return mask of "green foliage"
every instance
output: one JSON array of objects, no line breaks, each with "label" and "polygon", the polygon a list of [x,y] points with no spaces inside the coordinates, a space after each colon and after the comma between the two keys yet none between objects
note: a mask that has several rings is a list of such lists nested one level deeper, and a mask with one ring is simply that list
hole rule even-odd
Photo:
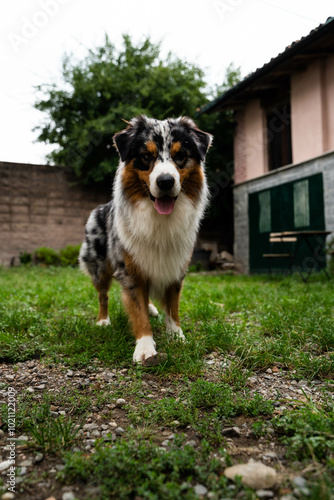
[{"label": "green foliage", "polygon": [[81,246],[82,245],[68,245],[63,249],[61,249],[59,253],[60,261],[61,266],[65,267],[66,266],[70,266],[74,267],[78,265],[78,259]]},{"label": "green foliage", "polygon": [[23,264],[27,264],[31,263],[32,257],[31,253],[28,253],[24,251],[25,252],[20,252],[20,263]]},{"label": "green foliage", "polygon": [[123,500],[127,499],[140,498],[147,500],[172,500],[181,498],[187,500],[194,500],[198,498],[194,491],[195,483],[205,484],[208,489],[216,494],[217,498],[236,498],[251,499],[255,498],[254,493],[238,484],[233,490],[228,488],[228,480],[223,474],[223,465],[221,461],[210,456],[210,449],[204,441],[200,449],[196,450],[189,446],[182,446],[182,440],[176,440],[171,449],[162,450],[150,443],[133,441],[125,442],[118,442],[113,446],[98,445],[94,454],[88,456],[82,453],[65,454],[65,469],[61,474],[66,481],[81,481],[100,486],[100,500],[115,499]]},{"label": "green foliage", "polygon": [[78,265],[78,259],[81,245],[68,245],[63,249],[57,251],[51,248],[46,247],[42,247],[36,250],[33,255],[33,259],[34,263],[49,266],[61,266],[63,267],[70,266],[74,267]]},{"label": "green foliage", "polygon": [[37,448],[49,453],[57,453],[62,452],[75,444],[80,426],[71,419],[62,416],[55,419],[50,418],[39,423],[37,420],[32,420],[26,428],[32,436],[34,441],[33,445]]},{"label": "green foliage", "polygon": [[288,447],[288,454],[290,458],[304,460],[326,461],[332,465],[334,462],[334,410],[333,403],[331,400],[329,404],[318,407],[310,402],[303,405],[295,410],[284,415],[276,418],[272,422],[276,432],[285,436],[281,439]]},{"label": "green foliage", "polygon": [[37,264],[53,265],[55,266],[60,264],[60,260],[59,255],[57,251],[51,248],[45,247],[41,247],[35,251],[34,254],[34,262],[39,263]]},{"label": "green foliage", "polygon": [[135,46],[129,36],[124,35],[122,50],[117,50],[106,35],[104,45],[91,50],[82,61],[75,63],[68,57],[64,57],[62,78],[64,83],[62,88],[49,84],[38,86],[40,98],[35,102],[35,107],[46,114],[47,118],[45,124],[36,128],[39,132],[38,140],[59,146],[49,156],[50,161],[72,167],[77,178],[85,184],[97,183],[110,179],[116,168],[118,161],[112,142],[112,136],[124,126],[123,120],[128,120],[141,113],[160,119],[164,119],[170,116],[188,115],[192,116],[197,108],[207,101],[204,91],[203,71],[194,65],[183,61],[169,54],[165,61],[160,58],[160,44],[152,44],[148,38]]}]

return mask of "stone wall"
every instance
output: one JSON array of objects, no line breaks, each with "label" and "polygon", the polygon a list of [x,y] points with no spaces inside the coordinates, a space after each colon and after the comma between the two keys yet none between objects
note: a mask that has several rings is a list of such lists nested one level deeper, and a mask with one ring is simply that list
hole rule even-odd
[{"label": "stone wall", "polygon": [[31,252],[42,246],[60,249],[69,244],[75,245],[82,242],[84,234],[84,226],[90,211],[99,204],[107,202],[110,198],[111,186],[106,187],[103,191],[95,189],[84,188],[74,183],[74,179],[66,168],[41,165],[21,164],[5,162],[0,162],[0,265],[6,266],[19,263],[20,252]]},{"label": "stone wall", "polygon": [[248,203],[248,194],[271,188],[275,186],[297,180],[319,173],[323,173],[325,216],[325,229],[334,233],[334,152],[330,152],[311,160],[301,163],[284,167],[268,173],[256,179],[245,182],[234,187],[234,228],[235,232],[234,253],[236,263],[241,272],[249,274],[249,226]]}]

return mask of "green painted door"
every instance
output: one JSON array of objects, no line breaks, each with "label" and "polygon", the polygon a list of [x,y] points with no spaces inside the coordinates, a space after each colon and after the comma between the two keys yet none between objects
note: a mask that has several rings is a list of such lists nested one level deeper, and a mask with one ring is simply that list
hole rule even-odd
[{"label": "green painted door", "polygon": [[[290,253],[292,243],[270,243],[269,236],[271,232],[310,230],[325,230],[323,191],[323,178],[321,173],[257,192],[249,194],[249,204],[250,266],[251,272],[268,272],[268,261],[262,254],[269,253]],[[302,267],[307,257],[311,257],[311,249],[303,242],[297,254],[296,264]],[[286,258],[274,258],[271,263],[272,271],[282,271],[286,269],[288,262]],[[322,266],[325,267],[325,257],[322,251]]]}]

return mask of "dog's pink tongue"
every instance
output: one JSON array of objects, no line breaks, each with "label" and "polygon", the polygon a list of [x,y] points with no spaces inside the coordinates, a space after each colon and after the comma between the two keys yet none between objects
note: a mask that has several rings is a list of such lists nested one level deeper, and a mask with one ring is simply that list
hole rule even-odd
[{"label": "dog's pink tongue", "polygon": [[163,215],[167,215],[171,213],[174,207],[175,202],[173,198],[168,196],[163,196],[165,197],[157,198],[155,200],[155,208],[159,214]]}]

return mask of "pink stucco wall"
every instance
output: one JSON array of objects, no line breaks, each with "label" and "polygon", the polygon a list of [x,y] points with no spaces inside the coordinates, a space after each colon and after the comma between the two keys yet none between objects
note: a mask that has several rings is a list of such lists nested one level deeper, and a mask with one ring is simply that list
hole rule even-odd
[{"label": "pink stucco wall", "polygon": [[[334,56],[313,61],[304,71],[292,74],[290,83],[291,91],[291,124],[292,158],[293,163],[299,163],[319,156],[326,152],[334,150]],[[234,144],[235,164],[235,184],[259,177],[268,171],[268,162],[267,155],[265,111],[261,108],[259,99],[254,99],[246,104],[244,108],[236,113],[237,125]]]},{"label": "pink stucco wall", "polygon": [[328,129],[327,136],[328,141],[326,150],[330,151],[334,150],[334,55],[327,59],[325,78],[326,86],[326,104]]},{"label": "pink stucco wall", "polygon": [[306,71],[293,74],[291,78],[291,116],[293,162],[298,163],[320,155],[324,152],[324,134],[323,111],[323,62],[319,60],[311,64]]},{"label": "pink stucco wall", "polygon": [[259,176],[263,174],[266,168],[267,158],[267,149],[265,143],[265,137],[264,133],[265,127],[265,116],[264,111],[260,106],[260,100],[252,100],[245,106],[244,110],[240,111],[236,116],[237,122],[234,145],[235,167],[235,182],[236,184]]}]

